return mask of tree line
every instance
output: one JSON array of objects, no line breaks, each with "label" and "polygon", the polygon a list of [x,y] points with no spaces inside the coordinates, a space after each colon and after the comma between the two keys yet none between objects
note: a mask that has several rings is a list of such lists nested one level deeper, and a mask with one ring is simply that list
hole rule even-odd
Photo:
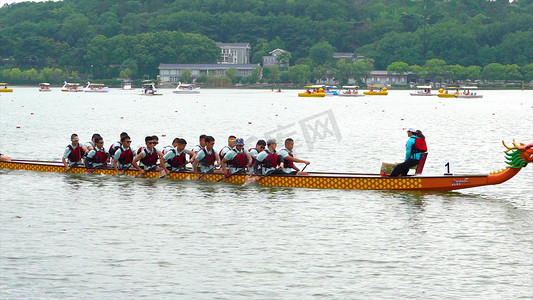
[{"label": "tree line", "polygon": [[0,69],[42,70],[46,68],[56,68],[94,78],[108,78],[129,75],[136,78],[145,76],[156,77],[158,63],[210,63],[216,61],[220,51],[216,46],[217,42],[246,42],[252,45],[251,63],[261,63],[263,55],[276,48],[288,50],[292,56],[287,58],[291,65],[308,65],[314,70],[325,64],[324,52],[349,52],[373,60],[375,69],[385,69],[394,62],[404,62],[412,66],[420,66],[433,59],[441,59],[451,65],[470,66],[487,66],[493,63],[523,67],[533,62],[533,32],[528,24],[533,24],[533,2],[526,0],[425,0],[421,1],[401,0],[340,0],[336,1],[314,0],[194,0],[66,0],[58,2],[30,2],[7,4],[0,8]]}]

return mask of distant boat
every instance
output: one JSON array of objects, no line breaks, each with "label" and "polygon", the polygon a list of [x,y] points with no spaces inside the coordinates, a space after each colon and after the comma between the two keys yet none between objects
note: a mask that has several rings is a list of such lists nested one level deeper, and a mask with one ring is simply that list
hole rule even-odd
[{"label": "distant boat", "polygon": [[[459,87],[447,87],[446,89],[440,88],[438,93],[437,96],[441,98],[456,98],[457,95],[459,95]],[[451,92],[452,90],[456,90],[455,92]]]},{"label": "distant boat", "polygon": [[426,86],[417,86],[417,89],[420,89],[415,93],[410,93],[411,96],[437,96],[437,94],[432,94],[431,92],[432,86],[430,85]]},{"label": "distant boat", "polygon": [[326,96],[335,96],[339,94],[338,87],[336,86],[325,86],[325,90]]},{"label": "distant boat", "polygon": [[78,88],[80,84],[78,83],[69,83],[65,81],[64,80],[64,84],[62,88],[61,89],[62,92],[80,92],[84,90]]},{"label": "distant boat", "polygon": [[456,94],[456,98],[483,98],[483,95],[476,94],[478,93],[476,92],[471,92],[471,90],[477,90],[477,87],[475,86],[461,86],[459,89],[463,91],[461,92],[457,95]]},{"label": "distant boat", "polygon": [[0,83],[0,92],[13,92],[13,89],[12,88],[8,88],[8,83]]},{"label": "distant boat", "polygon": [[163,94],[157,94],[157,90],[155,84],[152,80],[143,80],[142,93],[142,95],[152,96],[161,95]]},{"label": "distant boat", "polygon": [[122,89],[125,90],[132,90],[135,88],[132,88],[132,82],[129,80],[123,80],[122,83]]},{"label": "distant boat", "polygon": [[85,92],[95,92],[104,93],[109,92],[109,88],[103,84],[100,84],[87,82],[87,86],[82,90]]},{"label": "distant boat", "polygon": [[200,88],[198,87],[194,87],[194,85],[190,84],[183,84],[180,82],[178,82],[178,86],[173,91],[173,93],[180,94],[196,94],[200,93]]},{"label": "distant boat", "polygon": [[338,94],[338,96],[349,97],[360,97],[365,96],[365,95],[361,93],[360,94],[358,90],[359,86],[343,86],[341,91]]},{"label": "distant boat", "polygon": [[305,86],[304,88],[308,89],[305,92],[299,93],[298,94],[299,97],[325,97],[326,95],[326,93],[324,91],[324,86],[322,85],[313,85],[309,86]]},{"label": "distant boat", "polygon": [[40,86],[39,91],[42,92],[47,92],[51,91],[50,86],[50,84],[48,83],[40,83]]},{"label": "distant boat", "polygon": [[373,87],[368,91],[363,92],[363,94],[368,95],[388,95],[387,87],[379,88],[379,90],[375,90]]}]

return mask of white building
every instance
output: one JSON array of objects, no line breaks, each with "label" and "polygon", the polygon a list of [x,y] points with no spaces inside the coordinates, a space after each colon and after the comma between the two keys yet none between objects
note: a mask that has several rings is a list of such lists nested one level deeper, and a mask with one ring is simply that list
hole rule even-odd
[{"label": "white building", "polygon": [[181,79],[183,71],[187,70],[191,71],[192,79],[195,79],[202,75],[216,74],[217,75],[225,75],[226,70],[234,67],[237,71],[237,76],[247,77],[251,75],[254,68],[261,66],[258,64],[162,64],[158,67],[159,71],[159,77],[161,84],[176,83]]},{"label": "white building", "polygon": [[249,43],[218,43],[218,45],[221,49],[221,55],[217,62],[220,64],[250,64],[250,53],[251,47]]},{"label": "white building", "polygon": [[287,51],[278,48],[269,52],[270,56],[263,56],[263,67],[276,65],[282,67],[288,67],[289,63],[288,62],[284,63],[280,62],[277,58],[283,53]]}]

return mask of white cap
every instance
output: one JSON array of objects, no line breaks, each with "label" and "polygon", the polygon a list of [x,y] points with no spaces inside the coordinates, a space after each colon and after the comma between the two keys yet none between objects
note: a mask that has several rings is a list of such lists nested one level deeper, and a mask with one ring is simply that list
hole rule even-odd
[{"label": "white cap", "polygon": [[415,133],[419,130],[416,129],[411,127],[412,128],[408,128],[407,131]]}]

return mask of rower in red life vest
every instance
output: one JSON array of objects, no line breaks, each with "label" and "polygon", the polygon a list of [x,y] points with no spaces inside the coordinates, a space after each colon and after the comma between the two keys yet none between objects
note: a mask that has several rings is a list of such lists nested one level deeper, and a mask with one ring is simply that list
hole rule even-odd
[{"label": "rower in red life vest", "polygon": [[277,143],[275,139],[270,139],[266,141],[267,147],[263,152],[259,153],[254,164],[254,170],[258,170],[263,175],[269,175],[276,171],[278,166],[280,162],[280,158],[276,151]]},{"label": "rower in red life vest", "polygon": [[186,159],[186,154],[189,154],[190,159],[195,156],[195,153],[191,151],[186,149],[187,143],[185,139],[181,138],[175,138],[172,144],[177,146],[165,149],[163,157],[161,159],[161,166],[167,175],[171,172],[186,172],[190,171],[185,166],[192,161]]},{"label": "rower in red life vest", "polygon": [[302,160],[294,157],[292,152],[294,145],[294,140],[288,137],[285,141],[285,148],[279,151],[278,150],[278,155],[284,160],[280,164],[280,174],[295,175],[309,175],[305,172],[300,172],[300,169],[293,163],[303,163],[309,166],[310,162],[308,161]]},{"label": "rower in red life vest", "polygon": [[129,135],[125,132],[122,132],[120,135],[120,139],[111,145],[108,151],[111,157],[114,157],[115,153],[122,145],[122,139],[124,136],[128,136]]},{"label": "rower in red life vest", "polygon": [[71,135],[71,144],[68,145],[65,150],[62,159],[62,161],[65,167],[65,172],[68,172],[72,166],[82,165],[82,159],[85,152],[83,148],[79,143],[79,136],[75,133]]},{"label": "rower in red life vest", "polygon": [[158,160],[162,156],[161,152],[155,147],[158,143],[155,136],[146,136],[145,141],[146,147],[142,147],[137,150],[137,154],[132,163],[133,166],[138,170],[139,170],[140,174],[144,174],[147,171],[154,171],[152,170],[161,171],[162,169],[156,165]]},{"label": "rower in red life vest", "polygon": [[131,167],[133,160],[134,156],[135,156],[131,147],[131,138],[127,135],[121,135],[121,139],[119,148],[115,150],[113,157],[113,165],[117,175],[123,174],[123,171],[127,170]]},{"label": "rower in red life vest", "polygon": [[[266,147],[266,141],[261,139],[257,141],[255,148],[251,148],[250,147],[249,152],[252,158],[252,163],[251,161],[250,167],[253,167],[255,164],[256,159],[259,153],[263,151]],[[253,173],[259,174],[258,173],[260,172],[258,170],[252,169]]]},{"label": "rower in red life vest", "polygon": [[195,175],[199,172],[202,173],[223,173],[223,170],[216,170],[216,167],[220,166],[221,161],[219,155],[214,149],[215,139],[211,136],[206,136],[205,140],[206,146],[196,154],[196,157],[193,164],[193,167]]},{"label": "rower in red life vest", "polygon": [[91,138],[91,141],[86,143],[83,146],[85,151],[85,155],[86,154],[90,153],[88,152],[94,149],[95,145],[95,139],[98,137],[102,138],[101,137],[101,135],[97,133],[94,133]]},{"label": "rower in red life vest", "polygon": [[231,134],[228,138],[228,145],[224,146],[220,151],[219,154],[221,160],[223,159],[226,153],[234,148],[235,146],[236,137],[232,135]]},{"label": "rower in red life vest", "polygon": [[427,152],[427,147],[425,137],[421,131],[413,128],[408,128],[407,133],[409,138],[406,144],[406,154],[404,162],[397,165],[393,170],[390,175],[390,177],[406,176],[410,168],[418,164],[423,152]]},{"label": "rower in red life vest", "polygon": [[[235,147],[226,153],[223,159],[221,164],[223,172],[227,174],[241,174],[246,174],[247,170],[247,166],[252,162],[252,158],[248,151],[244,147],[244,140],[241,138],[237,138],[234,143]],[[228,169],[225,165],[229,166],[229,173],[228,173]]]},{"label": "rower in red life vest", "polygon": [[94,141],[95,145],[94,149],[90,150],[85,159],[85,164],[87,169],[100,168],[107,166],[107,161],[109,157],[108,153],[104,147],[104,141],[102,137],[96,137]]},{"label": "rower in red life vest", "polygon": [[205,137],[206,139],[207,135],[203,134],[199,136],[199,144],[194,147],[193,148],[191,151],[197,154],[198,152],[206,146]]}]

